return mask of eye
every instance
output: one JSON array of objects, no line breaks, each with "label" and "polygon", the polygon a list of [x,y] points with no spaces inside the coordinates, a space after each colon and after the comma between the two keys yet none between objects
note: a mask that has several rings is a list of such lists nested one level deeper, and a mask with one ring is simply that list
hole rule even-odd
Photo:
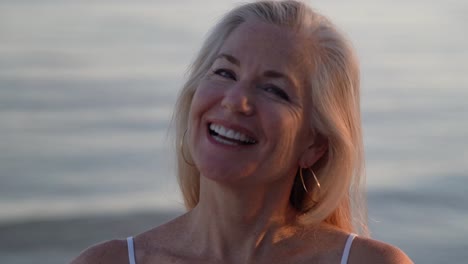
[{"label": "eye", "polygon": [[284,100],[289,101],[289,99],[290,99],[288,95],[285,91],[278,87],[274,85],[269,84],[263,87],[263,89],[267,92],[274,94],[274,95],[279,97]]},{"label": "eye", "polygon": [[236,80],[236,76],[234,72],[230,70],[226,69],[218,69],[214,71],[214,74],[218,75],[224,78],[233,79],[231,80]]}]

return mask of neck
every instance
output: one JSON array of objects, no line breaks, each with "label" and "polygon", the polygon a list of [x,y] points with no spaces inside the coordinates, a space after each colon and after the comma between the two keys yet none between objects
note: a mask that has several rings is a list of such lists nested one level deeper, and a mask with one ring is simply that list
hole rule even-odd
[{"label": "neck", "polygon": [[201,184],[199,204],[190,213],[193,225],[193,235],[199,238],[202,243],[198,245],[201,251],[225,262],[247,263],[267,249],[280,240],[293,236],[297,229],[296,219],[297,213],[290,204],[289,199],[292,182],[277,182],[264,186],[227,186],[201,177]]}]

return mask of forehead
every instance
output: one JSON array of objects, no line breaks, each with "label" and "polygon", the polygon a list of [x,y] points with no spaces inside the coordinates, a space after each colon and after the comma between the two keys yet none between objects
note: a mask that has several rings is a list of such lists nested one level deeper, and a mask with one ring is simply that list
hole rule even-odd
[{"label": "forehead", "polygon": [[221,48],[221,53],[227,53],[234,56],[244,63],[253,63],[268,67],[272,67],[278,70],[283,70],[292,71],[296,73],[303,73],[304,68],[310,69],[310,51],[309,46],[310,41],[303,33],[288,28],[254,20],[250,20],[243,23],[232,32],[226,40]]}]

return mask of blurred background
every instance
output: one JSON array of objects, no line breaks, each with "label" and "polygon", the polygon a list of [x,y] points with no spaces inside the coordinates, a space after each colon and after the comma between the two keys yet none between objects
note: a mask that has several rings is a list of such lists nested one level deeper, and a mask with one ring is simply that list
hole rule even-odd
[{"label": "blurred background", "polygon": [[[176,96],[184,79],[186,68],[196,53],[206,32],[224,12],[235,6],[238,1],[220,0],[179,1],[145,0],[81,0],[0,0],[0,263],[66,263],[86,247],[99,241],[133,235],[180,214],[183,208],[174,174],[173,152],[168,129]],[[362,64],[362,104],[367,165],[370,227],[374,238],[394,244],[401,248],[417,263],[466,263],[468,252],[468,62],[468,2],[461,0],[397,0],[393,1],[373,0],[316,0],[309,3],[331,19],[349,35],[357,50]]]}]

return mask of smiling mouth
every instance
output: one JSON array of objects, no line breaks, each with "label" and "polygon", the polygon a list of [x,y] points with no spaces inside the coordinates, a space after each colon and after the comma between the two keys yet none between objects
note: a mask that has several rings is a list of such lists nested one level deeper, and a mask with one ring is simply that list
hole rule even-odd
[{"label": "smiling mouth", "polygon": [[238,131],[236,131],[232,129],[230,129],[218,124],[210,123],[208,126],[209,134],[218,142],[223,144],[232,145],[252,145],[256,143],[258,142],[254,139]]}]

